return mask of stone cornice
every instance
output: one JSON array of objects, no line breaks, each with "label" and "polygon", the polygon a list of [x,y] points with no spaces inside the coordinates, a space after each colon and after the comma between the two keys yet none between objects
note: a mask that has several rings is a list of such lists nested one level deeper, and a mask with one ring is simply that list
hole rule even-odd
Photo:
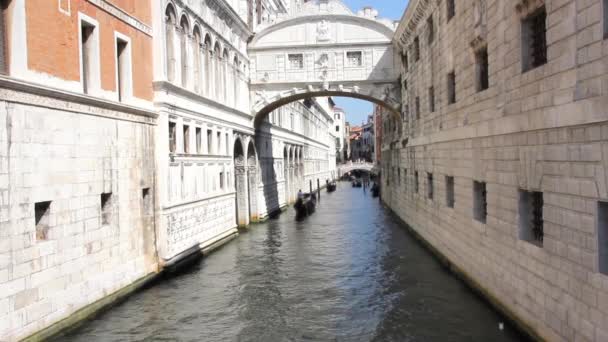
[{"label": "stone cornice", "polygon": [[[182,87],[175,85],[170,82],[166,81],[153,81],[153,87],[154,91],[166,91],[177,94],[188,99],[206,104],[226,111],[231,113],[245,118],[252,119],[252,115],[235,108],[226,105],[220,102],[207,98]],[[158,102],[154,104],[159,104]]]},{"label": "stone cornice", "polygon": [[150,109],[141,108],[86,95],[40,85],[4,76],[0,76],[0,100],[10,102],[52,109],[72,112],[82,114],[106,117],[119,120],[139,122],[150,124],[156,124],[157,113]]},{"label": "stone cornice", "polygon": [[394,30],[385,25],[380,22],[367,18],[352,15],[334,14],[320,14],[316,15],[310,15],[292,18],[270,26],[255,34],[249,46],[254,46],[259,39],[277,30],[287,27],[303,23],[318,22],[323,20],[327,20],[331,22],[352,22],[361,23],[373,29],[375,29],[386,36],[388,42],[390,43],[394,35]]},{"label": "stone cornice", "polygon": [[129,25],[146,34],[152,38],[152,28],[148,25],[119,7],[113,4],[106,0],[87,0],[91,3],[95,5],[103,10],[119,19]]},{"label": "stone cornice", "polygon": [[[234,10],[225,0],[207,0],[209,7],[212,7],[212,4],[215,4],[219,9],[223,10],[226,15],[235,23],[236,23],[243,32],[249,37],[253,35],[253,33],[239,15]],[[230,27],[231,25],[227,25]]]},{"label": "stone cornice", "polygon": [[[207,23],[199,14],[193,10],[182,0],[172,0],[191,16],[197,19],[194,23],[204,26],[206,30],[212,32],[216,40],[220,40],[224,46],[231,46],[235,53],[239,55],[241,60],[249,61],[249,57],[241,52],[240,47],[236,46],[223,36],[225,33],[218,32],[216,28]],[[239,24],[239,29],[241,29],[241,34],[246,38],[242,40],[246,43],[254,34],[227,3],[226,5],[224,0],[208,0],[209,5],[212,1],[218,5],[214,9],[222,11],[229,10],[238,18],[233,22]],[[219,16],[220,20],[224,20],[224,17]],[[230,27],[228,22],[226,26]],[[178,25],[175,29],[179,29]]]},{"label": "stone cornice", "polygon": [[308,51],[315,50],[320,50],[325,51],[329,49],[334,49],[338,48],[341,49],[348,48],[354,50],[357,48],[370,47],[392,47],[391,41],[384,42],[372,42],[350,43],[330,43],[311,45],[302,44],[300,45],[284,45],[256,47],[249,47],[247,51],[254,52],[261,51],[284,50],[296,50],[300,49]]},{"label": "stone cornice", "polygon": [[400,47],[406,48],[417,34],[416,33],[418,26],[421,22],[426,22],[428,8],[432,5],[433,2],[439,2],[436,0],[411,0],[403,17],[399,24],[394,37],[395,42],[402,46]]}]

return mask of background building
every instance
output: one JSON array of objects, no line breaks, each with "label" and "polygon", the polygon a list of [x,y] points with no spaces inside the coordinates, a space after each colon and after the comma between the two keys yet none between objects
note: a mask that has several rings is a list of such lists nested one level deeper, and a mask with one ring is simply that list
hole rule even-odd
[{"label": "background building", "polygon": [[338,163],[344,163],[348,158],[348,133],[346,129],[346,114],[343,109],[338,107],[333,107],[334,115],[334,121],[336,140],[336,159]]},{"label": "background building", "polygon": [[374,152],[373,163],[377,166],[381,166],[382,146],[382,132],[383,122],[382,120],[383,116],[389,116],[390,114],[386,112],[387,110],[383,107],[379,105],[374,104],[374,109],[373,113],[374,119],[374,127],[375,147]]}]

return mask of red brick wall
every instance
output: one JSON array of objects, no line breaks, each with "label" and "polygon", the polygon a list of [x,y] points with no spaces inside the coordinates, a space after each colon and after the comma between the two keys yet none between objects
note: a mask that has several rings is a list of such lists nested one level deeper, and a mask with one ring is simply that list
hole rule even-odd
[{"label": "red brick wall", "polygon": [[[59,11],[57,1],[41,0],[27,0],[26,5],[28,61],[28,68],[33,71],[46,73],[65,80],[74,81],[80,81],[79,47],[78,34],[79,27],[78,16],[79,12],[93,18],[99,22],[99,28],[101,72],[101,88],[106,91],[115,91],[116,86],[115,73],[115,51],[114,30],[131,38],[133,85],[133,96],[151,101],[153,95],[152,86],[152,38],[144,33],[134,28],[85,0],[72,0],[70,17]],[[112,0],[116,5],[126,11],[131,11],[142,21],[150,22],[150,0]]]}]

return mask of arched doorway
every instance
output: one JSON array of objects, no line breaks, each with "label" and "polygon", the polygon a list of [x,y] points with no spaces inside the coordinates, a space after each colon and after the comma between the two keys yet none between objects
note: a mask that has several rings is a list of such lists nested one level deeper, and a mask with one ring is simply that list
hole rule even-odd
[{"label": "arched doorway", "polygon": [[236,138],[234,144],[234,155],[235,179],[236,199],[235,197],[236,205],[236,216],[237,226],[241,227],[245,227],[250,223],[249,210],[250,212],[249,205],[248,181],[245,156],[242,142],[240,138]]}]

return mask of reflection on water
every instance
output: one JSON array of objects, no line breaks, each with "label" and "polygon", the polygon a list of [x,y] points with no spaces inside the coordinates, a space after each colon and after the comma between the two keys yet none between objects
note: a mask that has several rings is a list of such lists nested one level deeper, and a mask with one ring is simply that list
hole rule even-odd
[{"label": "reflection on water", "polygon": [[291,209],[278,218],[256,226],[216,252],[185,273],[163,281],[137,294],[61,340],[74,341],[466,341],[518,341],[522,339],[508,325],[500,332],[497,325],[503,320],[460,282],[444,270],[399,224],[390,213],[361,189],[352,189],[349,183],[341,183],[337,192],[330,194],[323,193],[316,215],[296,223]]}]

